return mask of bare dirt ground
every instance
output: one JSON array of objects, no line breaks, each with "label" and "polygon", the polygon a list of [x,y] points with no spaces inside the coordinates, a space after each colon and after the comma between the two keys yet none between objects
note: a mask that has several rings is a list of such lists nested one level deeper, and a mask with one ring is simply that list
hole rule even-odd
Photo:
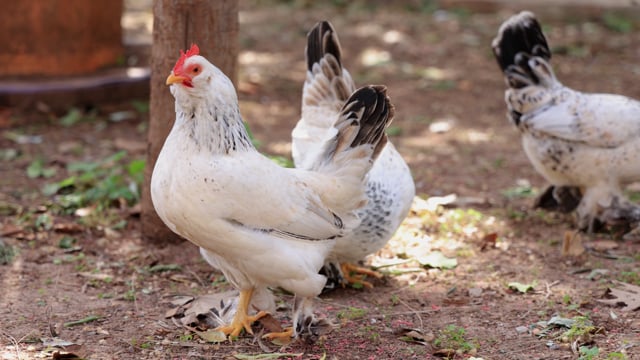
[{"label": "bare dirt ground", "polygon": [[[500,23],[512,13],[511,9],[481,14],[462,7],[442,11],[427,5],[385,6],[335,1],[333,5],[244,1],[241,14],[240,107],[264,153],[289,156],[290,131],[297,120],[305,69],[303,52],[307,30],[322,18],[333,22],[344,46],[344,62],[359,84],[378,83],[387,85],[397,111],[390,138],[410,163],[421,200],[390,244],[368,261],[387,275],[371,289],[340,289],[320,297],[316,310],[337,326],[314,345],[295,343],[281,349],[245,334],[233,342],[211,343],[165,318],[173,295],[201,295],[230,289],[229,285],[201,259],[195,246],[186,242],[161,246],[140,240],[135,187],[140,159],[144,159],[147,113],[144,101],[113,105],[105,104],[65,114],[0,109],[0,250],[0,359],[64,358],[63,353],[90,359],[428,359],[443,357],[458,359],[640,359],[640,315],[599,302],[616,280],[640,286],[639,242],[619,240],[614,234],[582,235],[565,256],[562,247],[566,232],[573,230],[573,217],[530,209],[534,195],[546,184],[529,164],[521,148],[518,132],[506,121],[502,79],[488,47]],[[640,30],[637,20],[604,12],[588,18],[570,12],[541,18],[553,49],[556,74],[565,84],[584,91],[620,93],[640,99]],[[455,206],[434,206],[434,197],[456,194]],[[456,264],[432,263],[425,256],[439,251]],[[56,196],[45,195],[52,184],[60,186]],[[127,153],[122,159],[108,159],[122,149]],[[283,304],[290,304],[291,296],[278,294]],[[277,312],[275,318],[286,322],[286,312]],[[509,284],[520,283],[522,292]]]}]

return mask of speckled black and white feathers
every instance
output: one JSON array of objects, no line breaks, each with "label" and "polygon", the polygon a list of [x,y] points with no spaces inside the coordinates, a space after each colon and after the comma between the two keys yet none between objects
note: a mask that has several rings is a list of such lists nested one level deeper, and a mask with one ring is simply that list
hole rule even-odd
[{"label": "speckled black and white feathers", "polygon": [[[297,168],[309,168],[319,156],[318,149],[322,149],[326,141],[332,137],[336,130],[334,119],[356,87],[343,62],[342,53],[337,33],[329,22],[321,21],[315,25],[308,35],[306,51],[307,67],[307,76],[303,88],[301,118],[292,133],[292,155]],[[327,288],[332,288],[343,282],[339,263],[346,262],[355,263],[380,249],[387,243],[408,213],[415,193],[415,187],[407,164],[391,143],[389,142],[377,149],[380,153],[366,179],[366,189],[367,205],[357,212],[361,221],[359,226],[336,241],[336,245],[322,272],[328,277]],[[382,107],[368,107],[374,111],[385,111]]]},{"label": "speckled black and white feathers", "polygon": [[[551,183],[552,187],[538,203],[543,206],[565,210],[574,208],[577,200],[578,226],[583,229],[593,230],[594,221],[607,222],[605,214],[636,213],[627,209],[631,206],[622,193],[622,184],[640,180],[640,102],[621,95],[584,93],[565,86],[557,79],[550,62],[551,55],[547,41],[535,16],[531,12],[525,11],[511,17],[503,23],[492,43],[493,52],[506,81],[505,99],[508,117],[521,133],[524,150],[535,169]],[[626,210],[616,212],[610,210],[615,208]]]},{"label": "speckled black and white feathers", "polygon": [[[346,101],[339,119],[333,126],[338,130],[335,141],[330,141],[326,158],[332,158],[334,153],[338,153],[348,146],[353,148],[368,144],[374,145],[372,159],[375,160],[378,156],[382,148],[386,145],[387,137],[385,132],[388,122],[380,119],[392,119],[394,115],[394,108],[390,103],[384,86],[366,86],[355,91]],[[348,132],[353,132],[353,136],[344,135]]]}]

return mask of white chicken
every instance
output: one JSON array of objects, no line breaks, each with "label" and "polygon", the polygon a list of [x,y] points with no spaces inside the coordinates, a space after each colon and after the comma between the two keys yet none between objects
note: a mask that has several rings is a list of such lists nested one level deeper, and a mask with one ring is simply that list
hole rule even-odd
[{"label": "white chicken", "polygon": [[386,142],[385,129],[392,118],[394,110],[382,86],[368,86],[355,91],[335,116],[332,140],[327,142],[309,170],[283,168],[258,152],[251,143],[240,115],[236,91],[231,81],[216,67],[199,54],[199,49],[194,45],[188,52],[182,53],[166,82],[175,98],[176,120],[163,146],[154,169],[151,182],[152,201],[159,216],[170,229],[200,247],[206,260],[222,271],[230,283],[240,290],[240,298],[232,323],[219,329],[226,334],[237,337],[243,329],[251,333],[251,323],[266,314],[262,311],[254,316],[248,316],[253,291],[262,292],[268,286],[281,287],[295,294],[293,327],[282,333],[267,334],[268,338],[312,335],[315,322],[311,300],[321,292],[327,278],[318,273],[338,238],[359,225],[360,221],[356,213],[366,202],[364,179]]},{"label": "white chicken", "polygon": [[[357,212],[362,221],[360,226],[336,240],[336,244],[323,269],[323,273],[328,276],[326,288],[331,289],[338,284],[357,283],[370,287],[371,284],[356,276],[351,277],[351,272],[375,276],[381,276],[376,272],[355,266],[357,262],[382,248],[388,242],[409,212],[415,193],[415,186],[408,166],[391,142],[387,143],[366,178],[368,204]],[[355,89],[355,85],[348,71],[341,64],[341,49],[336,31],[329,22],[323,21],[316,24],[308,34],[306,52],[307,74],[303,89],[301,118],[292,132],[292,157],[297,168],[310,169],[322,153],[327,141],[331,141],[333,123],[350,95]]]},{"label": "white chicken", "polygon": [[508,88],[504,94],[509,118],[520,131],[525,152],[535,169],[555,187],[553,194],[559,203],[568,201],[561,198],[571,194],[571,187],[579,188],[577,215],[579,229],[593,231],[595,222],[609,223],[624,220],[631,222],[640,220],[638,207],[628,201],[622,191],[622,186],[626,183],[640,180],[640,102],[621,95],[584,93],[568,88],[558,81],[550,64],[551,53],[539,23],[531,12],[523,11],[504,22],[492,44],[493,51],[498,63],[504,74]]}]

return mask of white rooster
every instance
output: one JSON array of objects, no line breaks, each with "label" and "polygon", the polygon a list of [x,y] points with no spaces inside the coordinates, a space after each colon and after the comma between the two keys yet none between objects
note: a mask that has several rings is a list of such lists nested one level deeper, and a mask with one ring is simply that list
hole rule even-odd
[{"label": "white rooster", "polygon": [[216,67],[199,54],[199,49],[194,45],[188,52],[182,53],[166,82],[175,98],[176,121],[161,150],[151,179],[151,197],[158,215],[170,229],[200,247],[206,260],[222,271],[230,283],[240,290],[240,298],[232,323],[219,329],[226,334],[237,337],[243,329],[251,333],[251,323],[265,314],[261,312],[254,316],[248,316],[253,291],[262,292],[268,286],[281,287],[295,294],[293,327],[282,333],[268,334],[268,338],[312,335],[316,320],[313,314],[312,299],[321,292],[327,278],[318,273],[338,238],[360,224],[356,211],[366,203],[364,179],[386,142],[385,129],[393,116],[393,107],[386,96],[386,88],[379,86],[368,86],[355,91],[332,120],[334,124],[332,140],[327,142],[309,170],[283,168],[258,152],[249,139],[240,114],[236,92],[232,82]]},{"label": "white rooster", "polygon": [[[366,179],[368,204],[357,213],[362,220],[360,226],[336,240],[336,244],[322,272],[328,276],[327,289],[333,288],[336,284],[357,283],[370,287],[372,285],[358,277],[351,277],[351,272],[380,276],[378,273],[355,266],[357,262],[382,248],[388,242],[409,212],[415,193],[415,186],[408,166],[392,144],[388,141]],[[292,132],[292,157],[297,168],[310,169],[322,153],[327,141],[331,141],[333,122],[356,87],[348,71],[341,64],[341,49],[336,31],[328,21],[321,21],[315,25],[308,34],[306,52],[307,74],[303,89],[301,118]]]},{"label": "white rooster", "polygon": [[534,167],[554,188],[553,194],[562,206],[572,187],[579,188],[577,211],[579,229],[593,231],[596,223],[617,223],[622,220],[632,222],[640,220],[640,209],[625,198],[621,187],[626,183],[640,180],[640,102],[620,95],[583,93],[567,87],[558,81],[550,64],[551,53],[539,23],[531,12],[523,11],[504,22],[492,44],[494,55],[504,74],[508,88],[505,95],[509,118],[520,131],[525,152]]}]

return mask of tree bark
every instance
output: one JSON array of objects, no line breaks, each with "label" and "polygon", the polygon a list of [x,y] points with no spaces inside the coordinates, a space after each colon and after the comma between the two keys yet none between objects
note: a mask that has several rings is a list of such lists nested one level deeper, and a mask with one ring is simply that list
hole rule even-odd
[{"label": "tree bark", "polygon": [[153,43],[151,55],[150,114],[148,137],[147,163],[145,170],[145,178],[142,195],[142,234],[145,239],[161,242],[177,239],[177,235],[173,234],[161,221],[154,210],[150,195],[150,180],[157,157],[175,119],[174,100],[165,81],[178,58],[180,49],[188,50],[192,44],[198,44],[201,54],[217,66],[236,83],[236,69],[238,50],[238,0],[155,0],[153,7],[154,14]]}]

